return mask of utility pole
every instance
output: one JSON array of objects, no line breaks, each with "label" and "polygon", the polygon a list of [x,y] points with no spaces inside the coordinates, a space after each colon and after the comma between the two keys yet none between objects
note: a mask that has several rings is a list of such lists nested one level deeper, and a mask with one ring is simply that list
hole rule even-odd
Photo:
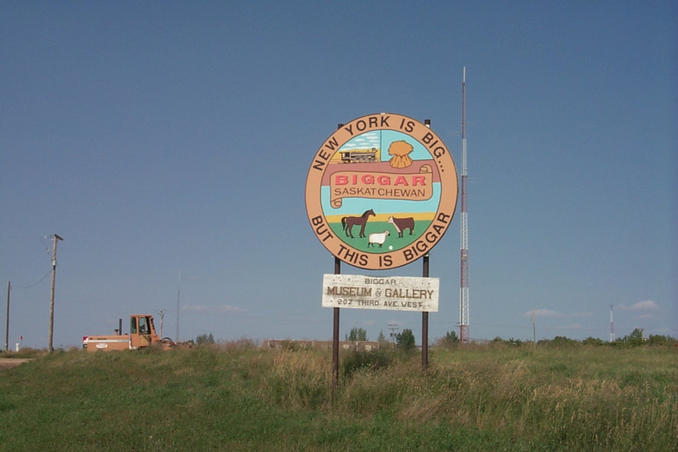
[{"label": "utility pole", "polygon": [[180,326],[180,311],[181,289],[181,282],[182,278],[181,271],[179,271],[178,281],[177,296],[177,305],[176,312],[177,310],[176,325],[176,337],[175,341],[178,343],[180,339],[179,340]]},{"label": "utility pole", "polygon": [[392,343],[395,347],[399,326],[399,324],[395,322],[390,322],[386,325],[390,331],[391,344]]},{"label": "utility pole", "polygon": [[9,352],[9,327],[10,305],[11,283],[11,281],[8,281],[7,291],[7,295],[6,318],[6,324],[5,347],[5,352]]},{"label": "utility pole", "polygon": [[160,322],[160,336],[163,337],[164,337],[163,331],[164,319],[165,310],[163,309],[162,308],[159,312]]},{"label": "utility pole", "polygon": [[48,349],[50,353],[53,352],[53,337],[54,315],[55,282],[56,269],[57,261],[56,257],[57,255],[57,242],[64,239],[57,234],[53,234],[52,269],[51,291],[50,308],[49,320],[48,343]]},{"label": "utility pole", "polygon": [[533,309],[531,317],[532,317],[533,336],[533,345],[536,346],[536,327],[535,312]]}]

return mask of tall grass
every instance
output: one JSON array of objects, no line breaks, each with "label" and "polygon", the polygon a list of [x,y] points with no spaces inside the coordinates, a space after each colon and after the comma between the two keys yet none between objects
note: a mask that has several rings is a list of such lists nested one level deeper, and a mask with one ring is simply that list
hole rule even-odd
[{"label": "tall grass", "polygon": [[342,355],[341,384],[332,398],[330,351],[321,350],[263,350],[246,343],[168,352],[153,351],[87,354],[77,351],[54,353],[0,374],[0,450],[270,450],[436,450],[678,450],[678,360],[675,350],[665,346],[619,349],[591,346],[565,347],[511,347],[500,344],[431,350],[431,368],[422,373],[419,354],[372,353],[347,353]]}]

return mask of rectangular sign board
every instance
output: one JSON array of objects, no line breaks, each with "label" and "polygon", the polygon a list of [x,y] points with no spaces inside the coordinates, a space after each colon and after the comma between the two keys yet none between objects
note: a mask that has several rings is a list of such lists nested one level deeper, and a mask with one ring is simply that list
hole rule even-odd
[{"label": "rectangular sign board", "polygon": [[379,277],[339,274],[323,274],[323,283],[322,306],[330,308],[343,308],[438,312],[439,292],[439,278],[409,277]]}]

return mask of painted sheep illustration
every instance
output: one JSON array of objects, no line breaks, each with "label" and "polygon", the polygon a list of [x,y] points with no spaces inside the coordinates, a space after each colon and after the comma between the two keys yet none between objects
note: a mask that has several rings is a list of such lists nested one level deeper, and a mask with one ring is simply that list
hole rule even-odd
[{"label": "painted sheep illustration", "polygon": [[401,238],[403,237],[403,232],[406,228],[410,230],[410,235],[413,235],[414,221],[414,217],[400,218],[395,218],[391,216],[388,219],[388,223],[393,224],[399,234],[398,237]]},{"label": "painted sheep illustration", "polygon": [[373,245],[379,244],[379,247],[382,247],[385,241],[387,236],[390,234],[388,230],[378,233],[370,233],[368,236],[368,247],[372,246]]}]

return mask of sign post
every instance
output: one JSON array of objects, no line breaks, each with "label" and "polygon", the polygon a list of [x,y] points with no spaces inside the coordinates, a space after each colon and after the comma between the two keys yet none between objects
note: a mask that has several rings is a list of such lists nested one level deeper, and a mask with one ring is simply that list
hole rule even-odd
[{"label": "sign post", "polygon": [[[340,275],[340,261],[362,269],[375,270],[395,269],[423,258],[423,276],[428,279],[429,267],[428,253],[439,241],[450,226],[456,207],[458,191],[457,172],[450,152],[440,137],[430,129],[430,122],[423,123],[401,114],[380,113],[360,117],[339,126],[323,143],[316,152],[308,171],[305,193],[307,215],[313,231],[320,242],[335,258],[335,274]],[[334,310],[333,355],[333,383],[336,387],[338,380],[338,352],[339,306],[332,306]],[[428,365],[428,310],[422,310],[422,368]]]},{"label": "sign post", "polygon": [[[340,314],[339,307],[334,307],[333,310],[333,382],[333,398],[336,393],[336,390],[338,386],[339,364],[339,320]],[[339,258],[335,257],[334,260],[334,274],[338,276],[341,272],[341,262]]]},{"label": "sign post", "polygon": [[[428,316],[429,312],[425,310],[422,314],[422,369],[426,370],[428,366]],[[429,255],[425,254],[422,259],[423,263],[422,277],[427,278],[429,277]]]}]

